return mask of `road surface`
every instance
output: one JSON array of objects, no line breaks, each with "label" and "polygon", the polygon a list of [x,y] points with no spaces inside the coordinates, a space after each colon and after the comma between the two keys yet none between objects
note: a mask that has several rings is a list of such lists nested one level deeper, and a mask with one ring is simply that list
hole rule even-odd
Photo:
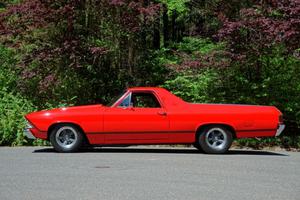
[{"label": "road surface", "polygon": [[231,200],[253,200],[257,199],[264,200],[300,200],[300,153],[282,151],[282,152],[255,151],[243,150],[232,150],[226,155],[211,155],[203,154],[192,148],[161,148],[140,146],[142,147],[118,148],[100,148],[85,150],[78,153],[67,154],[55,153],[51,147],[18,147],[14,148],[0,147],[0,200],[13,199],[32,200],[49,199],[69,199],[130,200],[163,200],[167,199],[190,200],[208,200],[212,199]]}]

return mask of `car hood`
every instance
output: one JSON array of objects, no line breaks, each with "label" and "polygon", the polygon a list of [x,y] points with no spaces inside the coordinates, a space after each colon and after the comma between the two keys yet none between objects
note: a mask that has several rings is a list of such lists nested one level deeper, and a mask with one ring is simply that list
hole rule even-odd
[{"label": "car hood", "polygon": [[49,110],[45,110],[29,113],[24,117],[30,121],[32,121],[36,118],[51,118],[57,116],[68,115],[72,114],[76,115],[77,114],[84,113],[99,112],[99,109],[103,109],[101,108],[105,107],[101,104],[97,104],[95,105],[74,106],[68,107],[57,108]]},{"label": "car hood", "polygon": [[58,108],[50,110],[46,110],[35,112],[30,113],[25,116],[25,117],[29,122],[32,126],[40,130],[41,131],[47,131],[49,127],[53,124],[58,123],[71,123],[78,124],[82,123],[83,120],[91,122],[92,121],[99,121],[101,118],[101,114],[103,111],[105,107],[99,104],[97,105],[78,106],[68,107]]}]

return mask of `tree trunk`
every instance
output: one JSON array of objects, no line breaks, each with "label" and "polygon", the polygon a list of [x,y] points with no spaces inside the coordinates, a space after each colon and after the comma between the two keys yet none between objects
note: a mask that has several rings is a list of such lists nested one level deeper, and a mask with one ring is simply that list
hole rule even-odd
[{"label": "tree trunk", "polygon": [[173,10],[172,13],[172,22],[171,26],[172,34],[172,41],[176,41],[177,39],[177,33],[176,22],[177,14],[176,10]]},{"label": "tree trunk", "polygon": [[167,7],[164,3],[163,5],[163,35],[164,43],[164,47],[167,47],[169,44],[169,25],[168,12],[167,14],[168,10]]},{"label": "tree trunk", "polygon": [[160,47],[160,17],[157,17],[155,20],[155,22],[153,28],[153,48],[155,49],[159,49]]}]

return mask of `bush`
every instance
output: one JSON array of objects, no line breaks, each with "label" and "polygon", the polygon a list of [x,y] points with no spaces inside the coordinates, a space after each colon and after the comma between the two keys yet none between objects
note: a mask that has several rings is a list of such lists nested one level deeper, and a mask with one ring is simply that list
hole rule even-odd
[{"label": "bush", "polygon": [[5,91],[0,91],[0,145],[17,145],[32,144],[24,137],[23,132],[25,125],[25,120],[23,116],[28,112],[32,112],[35,108],[30,101],[26,100],[20,95]]},{"label": "bush", "polygon": [[168,89],[178,96],[185,100],[190,102],[207,103],[215,102],[216,101],[216,97],[213,92],[214,92],[214,88],[217,81],[218,83],[218,74],[216,70],[210,69],[205,69],[195,75],[180,74],[174,79],[166,81],[162,86]]},{"label": "bush", "polygon": [[0,91],[10,90],[11,91],[15,91],[16,87],[17,79],[17,73],[16,68],[15,66],[17,62],[17,58],[15,53],[12,50],[1,45],[0,46]]},{"label": "bush", "polygon": [[36,109],[35,108],[32,103],[19,94],[16,90],[17,80],[17,74],[16,65],[18,58],[17,56],[11,49],[0,46],[0,109],[0,145],[15,145],[32,144],[26,140],[23,135],[23,130],[25,126],[25,119],[22,117],[27,113],[32,111]]},{"label": "bush", "polygon": [[288,149],[293,148],[300,148],[300,136],[295,137],[283,136],[282,137],[270,138],[263,138],[259,140],[257,139],[252,139],[248,138],[240,139],[236,140],[236,144],[240,147],[246,147],[244,146],[250,147],[256,149],[262,149],[265,147],[279,146],[282,148]]}]

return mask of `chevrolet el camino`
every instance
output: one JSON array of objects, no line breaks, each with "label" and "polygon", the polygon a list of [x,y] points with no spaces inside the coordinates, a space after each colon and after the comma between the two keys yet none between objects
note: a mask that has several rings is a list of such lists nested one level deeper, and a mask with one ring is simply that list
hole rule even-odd
[{"label": "chevrolet el camino", "polygon": [[138,87],[134,88],[130,88],[109,106],[95,105],[68,107],[30,113],[25,116],[28,123],[25,132],[26,136],[32,139],[38,138],[50,141],[56,151],[61,152],[73,152],[78,150],[85,144],[103,146],[119,145],[158,144],[192,144],[198,149],[207,153],[217,154],[226,152],[230,147],[234,138],[274,137],[280,135],[284,128],[282,114],[276,107],[270,106],[243,105],[223,104],[198,104],[186,102],[163,88],[149,87]]}]

